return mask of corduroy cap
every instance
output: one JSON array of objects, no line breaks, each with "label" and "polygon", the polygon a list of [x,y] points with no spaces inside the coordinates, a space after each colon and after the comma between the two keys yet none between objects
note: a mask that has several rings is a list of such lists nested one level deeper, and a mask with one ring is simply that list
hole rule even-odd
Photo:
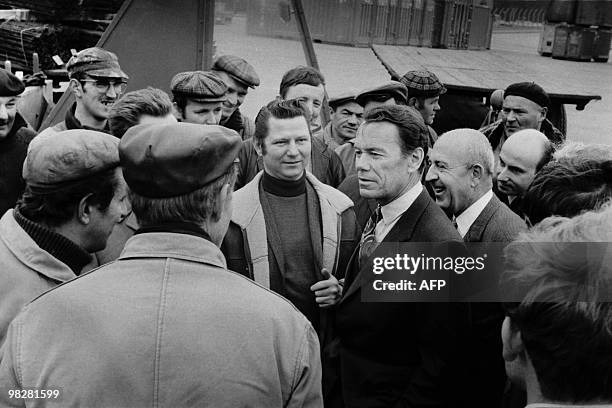
[{"label": "corduroy cap", "polygon": [[212,72],[204,71],[187,71],[176,74],[171,81],[171,90],[174,95],[178,94],[183,95],[201,102],[222,102],[226,100],[226,93],[228,88],[224,81],[217,75]]},{"label": "corduroy cap", "polygon": [[407,72],[400,80],[408,89],[408,98],[415,97],[424,97],[428,98],[437,96],[446,93],[447,89],[439,80],[437,76],[433,73],[425,70],[421,71],[416,70]]},{"label": "corduroy cap", "polygon": [[27,155],[24,162],[22,175],[27,184],[37,190],[47,192],[58,191],[65,187],[81,181],[91,176],[119,166],[119,156],[118,151],[119,139],[108,134],[96,131],[83,129],[73,129],[35,137],[29,144]]},{"label": "corduroy cap", "polygon": [[69,60],[66,67],[71,77],[79,73],[85,73],[88,75],[97,77],[118,78],[129,79],[128,75],[120,68],[117,56],[113,53],[104,49],[97,47],[92,47],[80,51]]},{"label": "corduroy cap", "polygon": [[25,90],[25,86],[23,82],[18,78],[10,72],[4,69],[0,69],[0,97],[8,97],[20,95]]},{"label": "corduroy cap", "polygon": [[335,109],[340,106],[349,102],[356,102],[357,92],[353,90],[348,90],[338,94],[331,97],[328,102],[330,108]]},{"label": "corduroy cap", "polygon": [[509,85],[504,92],[504,98],[511,95],[523,97],[532,101],[542,107],[550,107],[550,99],[548,95],[542,87],[533,82],[522,82]]},{"label": "corduroy cap", "polygon": [[203,125],[187,123],[171,123],[173,124],[138,125],[129,129],[122,138],[119,147],[119,155],[124,177],[131,190],[144,197],[153,198],[164,198],[185,195],[205,186],[225,174],[233,164],[242,146],[242,141],[239,135],[233,130],[218,125]]},{"label": "corduroy cap", "polygon": [[389,81],[385,83],[371,88],[364,89],[356,98],[357,103],[363,106],[370,100],[383,101],[387,100],[393,97],[399,103],[405,104],[407,101],[407,89],[405,85],[397,81]]},{"label": "corduroy cap", "polygon": [[251,88],[259,87],[260,80],[255,70],[248,62],[241,58],[233,55],[223,55],[216,59],[212,68],[213,70],[222,71],[226,73],[234,79]]}]

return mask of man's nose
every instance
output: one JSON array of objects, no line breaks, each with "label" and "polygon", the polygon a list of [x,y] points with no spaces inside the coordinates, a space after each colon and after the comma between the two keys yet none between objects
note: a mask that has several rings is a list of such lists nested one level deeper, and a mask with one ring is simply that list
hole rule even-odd
[{"label": "man's nose", "polygon": [[5,120],[5,122],[8,118],[8,112],[5,105],[4,104],[0,104],[0,120]]},{"label": "man's nose", "polygon": [[435,170],[434,166],[429,166],[429,167],[426,174],[425,181],[427,181],[429,182],[437,179],[438,177],[437,171]]}]

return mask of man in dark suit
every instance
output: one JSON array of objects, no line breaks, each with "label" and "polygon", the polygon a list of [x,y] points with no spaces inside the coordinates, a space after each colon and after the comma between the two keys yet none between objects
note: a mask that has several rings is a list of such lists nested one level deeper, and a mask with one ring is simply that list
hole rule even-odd
[{"label": "man in dark suit", "polygon": [[[436,202],[445,212],[451,216],[465,242],[483,243],[500,242],[511,242],[522,231],[527,230],[524,221],[494,195],[492,189],[493,185],[494,153],[488,140],[481,132],[471,129],[456,129],[443,134],[436,142],[428,154],[430,166],[425,179],[433,186]],[[503,359],[498,355],[502,345],[499,335],[504,317],[504,312],[499,303],[474,303],[470,305],[471,314],[469,348],[471,357],[468,366],[470,381],[478,389],[469,399],[476,406],[499,406],[506,381]],[[490,284],[484,287],[496,286],[498,277],[490,274]],[[483,283],[479,276],[479,288]]]},{"label": "man in dark suit", "polygon": [[361,292],[372,276],[372,270],[365,261],[366,243],[374,238],[376,243],[460,241],[460,236],[442,211],[431,199],[421,184],[421,173],[427,151],[427,129],[421,117],[409,108],[401,106],[381,106],[368,111],[356,137],[356,165],[361,197],[375,200],[380,204],[366,227],[360,246],[353,254],[348,267],[343,297],[337,305],[337,331],[339,339],[340,380],[344,407],[384,407],[395,406],[418,407],[440,407],[455,406],[453,385],[455,350],[460,341],[459,329],[465,321],[461,305],[446,303],[367,303],[361,301]]}]

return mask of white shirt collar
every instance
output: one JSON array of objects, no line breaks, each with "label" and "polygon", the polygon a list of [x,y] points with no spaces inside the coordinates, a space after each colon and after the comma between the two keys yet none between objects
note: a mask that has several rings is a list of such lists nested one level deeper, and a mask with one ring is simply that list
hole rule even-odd
[{"label": "white shirt collar", "polygon": [[470,228],[477,218],[481,213],[492,198],[494,193],[490,190],[486,193],[479,199],[471,205],[458,216],[456,218],[457,228],[462,238],[466,235]]},{"label": "white shirt collar", "polygon": [[423,190],[423,185],[419,181],[418,183],[393,201],[381,207],[382,220],[377,224],[376,233],[376,237],[379,242],[382,240],[395,224],[403,213],[414,203]]}]

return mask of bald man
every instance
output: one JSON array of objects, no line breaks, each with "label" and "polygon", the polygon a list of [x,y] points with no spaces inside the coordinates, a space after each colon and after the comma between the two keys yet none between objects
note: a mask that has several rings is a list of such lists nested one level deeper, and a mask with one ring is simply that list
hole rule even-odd
[{"label": "bald man", "polygon": [[512,134],[502,146],[499,157],[499,166],[497,170],[497,185],[499,192],[506,195],[511,209],[520,216],[523,216],[521,198],[540,169],[552,159],[554,152],[554,147],[550,140],[541,132],[533,129],[525,129]]},{"label": "bald man", "polygon": [[433,188],[436,202],[446,213],[453,216],[456,222],[458,231],[466,242],[508,242],[514,239],[519,232],[526,227],[519,217],[507,209],[493,193],[494,157],[492,148],[488,140],[481,132],[471,129],[456,129],[443,134],[436,142],[429,152],[430,167],[426,175],[426,181],[430,182]]}]

